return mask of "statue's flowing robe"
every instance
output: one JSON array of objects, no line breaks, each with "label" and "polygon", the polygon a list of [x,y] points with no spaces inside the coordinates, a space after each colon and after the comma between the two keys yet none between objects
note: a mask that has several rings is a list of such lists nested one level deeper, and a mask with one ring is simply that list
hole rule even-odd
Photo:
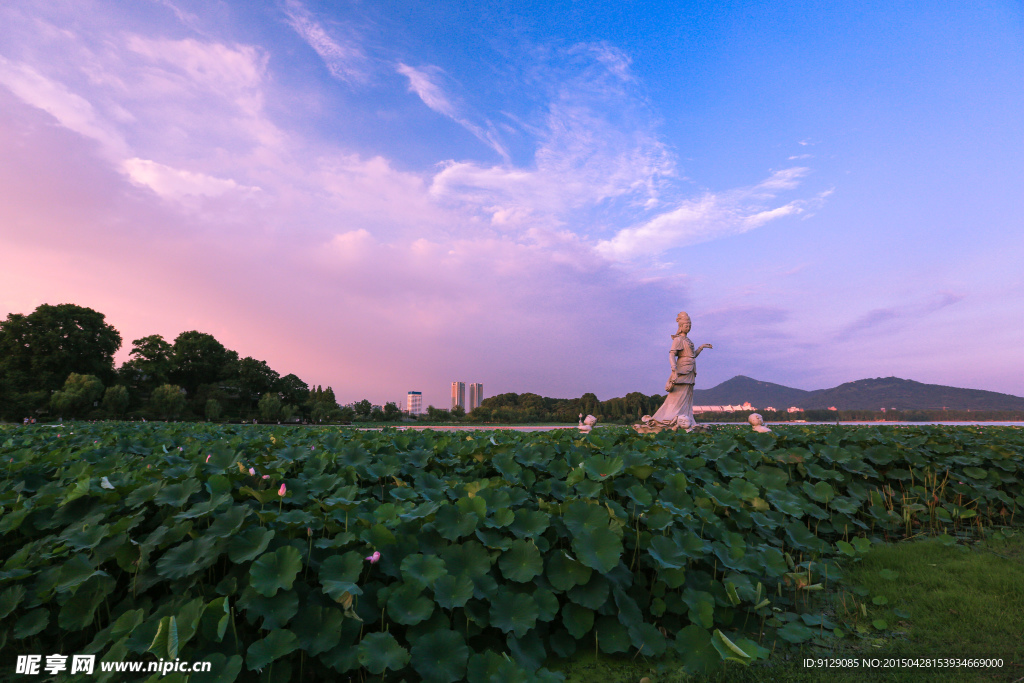
[{"label": "statue's flowing robe", "polygon": [[672,352],[678,352],[670,380],[672,388],[664,402],[654,415],[643,420],[641,424],[653,431],[678,428],[680,418],[685,416],[688,421],[687,427],[691,428],[696,424],[693,414],[693,391],[696,373],[694,345],[685,334],[673,335]]}]

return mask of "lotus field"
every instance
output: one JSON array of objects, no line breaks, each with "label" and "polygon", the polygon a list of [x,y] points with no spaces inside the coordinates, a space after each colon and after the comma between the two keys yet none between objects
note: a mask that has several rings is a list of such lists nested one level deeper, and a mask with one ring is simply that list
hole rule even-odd
[{"label": "lotus field", "polygon": [[[579,650],[662,659],[690,672],[710,672],[775,656],[789,644],[857,636],[857,629],[832,622],[819,590],[842,580],[843,571],[874,542],[925,532],[958,534],[1021,523],[1024,432],[1011,428],[780,427],[773,435],[723,427],[706,433],[638,435],[616,427],[583,436],[570,429],[539,433],[379,431],[178,424],[84,424],[0,428],[0,648],[6,673],[19,653],[95,653],[101,661],[178,659],[214,663],[209,674],[191,674],[188,680],[378,680],[470,681],[559,680],[553,667]],[[185,680],[183,673],[151,680]]]}]

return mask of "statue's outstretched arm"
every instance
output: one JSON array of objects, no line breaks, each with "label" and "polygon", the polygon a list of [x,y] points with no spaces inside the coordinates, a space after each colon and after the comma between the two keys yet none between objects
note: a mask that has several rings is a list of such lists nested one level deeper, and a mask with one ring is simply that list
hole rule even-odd
[{"label": "statue's outstretched arm", "polygon": [[695,359],[699,355],[702,350],[706,348],[710,349],[714,349],[713,348],[712,344],[704,344],[697,348],[694,354]]}]

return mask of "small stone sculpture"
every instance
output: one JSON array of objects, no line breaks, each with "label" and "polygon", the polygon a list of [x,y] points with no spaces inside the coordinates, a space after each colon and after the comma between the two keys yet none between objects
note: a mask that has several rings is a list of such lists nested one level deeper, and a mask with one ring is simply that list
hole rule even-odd
[{"label": "small stone sculpture", "polygon": [[588,414],[585,419],[581,413],[579,414],[580,420],[577,428],[583,433],[590,433],[597,421],[596,417]]},{"label": "small stone sculpture", "polygon": [[762,416],[757,413],[752,413],[748,418],[748,420],[755,432],[764,433],[771,433],[771,431],[764,423]]},{"label": "small stone sculpture", "polygon": [[656,420],[652,416],[646,415],[641,418],[641,422],[633,426],[638,433],[656,433],[665,430],[675,430],[682,429],[688,432],[693,431],[695,427],[685,415],[680,415],[668,420]]},{"label": "small stone sculpture", "polygon": [[669,429],[674,430],[682,428],[689,432],[696,427],[696,421],[693,415],[693,393],[696,371],[696,358],[705,348],[712,349],[712,344],[705,344],[695,349],[687,335],[691,328],[691,320],[686,312],[680,312],[677,317],[678,329],[676,334],[672,336],[673,341],[670,351],[670,362],[671,374],[666,384],[667,398],[653,416],[644,416],[634,428],[640,433],[651,433]]}]

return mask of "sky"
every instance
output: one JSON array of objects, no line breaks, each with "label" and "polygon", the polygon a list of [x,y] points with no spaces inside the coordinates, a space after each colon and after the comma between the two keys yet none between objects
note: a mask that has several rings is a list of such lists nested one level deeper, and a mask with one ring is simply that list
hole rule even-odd
[{"label": "sky", "polygon": [[698,389],[741,375],[809,390],[884,375],[1024,396],[1024,5],[1012,0],[865,2],[513,2],[142,0],[7,0],[0,9],[0,318],[44,304],[73,303],[103,312],[126,341],[115,360],[126,361],[134,338],[196,329],[313,385],[333,386],[340,403],[402,401],[409,390],[423,391],[424,405],[447,406],[451,381],[483,382],[485,396],[512,391],[563,397],[662,392],[677,312],[690,313],[693,342],[714,344],[698,360]]}]

